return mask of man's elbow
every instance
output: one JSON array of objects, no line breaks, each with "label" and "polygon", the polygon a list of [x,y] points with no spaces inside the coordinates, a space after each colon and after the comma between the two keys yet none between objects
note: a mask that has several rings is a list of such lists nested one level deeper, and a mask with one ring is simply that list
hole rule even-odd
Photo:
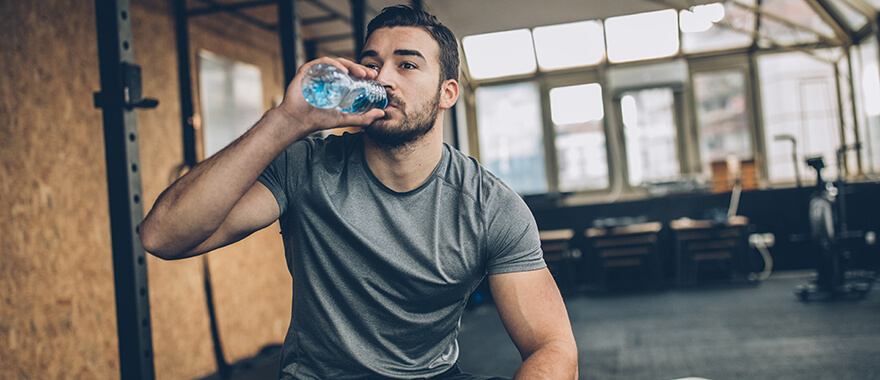
[{"label": "man's elbow", "polygon": [[578,350],[575,341],[572,339],[563,344],[561,348],[563,361],[572,372],[577,376],[578,372]]},{"label": "man's elbow", "polygon": [[141,244],[145,251],[163,260],[173,260],[181,258],[183,253],[179,250],[173,249],[170,243],[164,240],[162,234],[156,232],[146,223],[141,223],[138,228],[138,233]]},{"label": "man's elbow", "polygon": [[573,337],[569,336],[565,338],[557,340],[554,346],[559,367],[564,368],[563,373],[578,375],[578,351],[576,343]]}]

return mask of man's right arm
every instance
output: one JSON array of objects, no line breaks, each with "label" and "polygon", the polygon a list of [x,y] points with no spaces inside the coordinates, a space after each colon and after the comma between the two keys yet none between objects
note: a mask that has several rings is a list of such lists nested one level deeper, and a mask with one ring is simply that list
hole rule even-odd
[{"label": "man's right arm", "polygon": [[162,193],[139,228],[140,237],[145,250],[161,258],[169,260],[195,256],[237,241],[272,223],[279,217],[280,211],[273,195],[265,186],[257,182],[257,178],[273,159],[291,144],[317,130],[350,125],[366,125],[385,114],[382,110],[374,110],[362,115],[344,114],[338,111],[317,109],[307,104],[303,98],[300,85],[302,73],[312,64],[320,62],[330,63],[360,76],[375,77],[374,71],[349,61],[324,58],[302,66],[289,86],[281,105],[267,112],[262,119],[243,135],[218,153],[196,166]]}]

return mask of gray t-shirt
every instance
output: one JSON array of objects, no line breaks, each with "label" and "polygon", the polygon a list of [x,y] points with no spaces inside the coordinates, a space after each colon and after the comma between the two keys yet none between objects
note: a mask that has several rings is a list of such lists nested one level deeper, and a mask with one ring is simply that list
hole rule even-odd
[{"label": "gray t-shirt", "polygon": [[258,179],[275,195],[281,211],[280,222],[288,266],[294,279],[292,318],[282,352],[281,377],[285,379],[342,379],[430,377],[446,371],[456,362],[459,352],[457,341],[459,321],[469,295],[486,275],[545,268],[536,224],[529,209],[517,194],[472,159],[444,144],[442,159],[426,182],[414,190],[400,194],[384,186],[372,173],[364,160],[363,133],[305,140],[293,144],[275,159]]}]

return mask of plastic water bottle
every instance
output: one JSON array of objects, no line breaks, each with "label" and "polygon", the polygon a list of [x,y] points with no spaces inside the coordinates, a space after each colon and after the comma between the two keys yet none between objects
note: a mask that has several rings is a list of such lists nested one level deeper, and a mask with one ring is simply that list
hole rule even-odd
[{"label": "plastic water bottle", "polygon": [[307,71],[302,81],[302,88],[305,99],[315,107],[326,109],[334,108],[347,113],[362,114],[373,108],[384,109],[388,103],[387,96],[383,86],[376,81],[353,76],[345,73],[333,65],[322,63],[311,66]]}]

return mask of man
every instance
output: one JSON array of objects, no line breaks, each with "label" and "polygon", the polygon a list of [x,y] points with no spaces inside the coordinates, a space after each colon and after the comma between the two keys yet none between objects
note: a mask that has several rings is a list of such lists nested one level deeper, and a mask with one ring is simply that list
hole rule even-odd
[{"label": "man", "polygon": [[[139,229],[145,250],[166,260],[195,256],[234,242],[279,219],[294,287],[292,318],[282,353],[281,377],[286,379],[471,378],[457,369],[459,321],[468,297],[486,274],[501,318],[524,361],[515,376],[524,379],[572,379],[577,377],[577,352],[564,304],[543,259],[534,218],[518,196],[475,162],[442,142],[443,111],[453,106],[459,94],[457,41],[449,30],[427,13],[400,6],[387,8],[370,23],[360,65],[343,59],[322,58],[304,65],[290,84],[281,105],[271,110],[239,139],[192,170],[163,193]],[[301,80],[306,68],[322,61],[358,76],[377,79],[386,89],[390,105],[385,109],[354,115],[311,107],[302,97]],[[364,126],[363,132],[319,139],[305,138],[314,131],[350,125]]]}]

